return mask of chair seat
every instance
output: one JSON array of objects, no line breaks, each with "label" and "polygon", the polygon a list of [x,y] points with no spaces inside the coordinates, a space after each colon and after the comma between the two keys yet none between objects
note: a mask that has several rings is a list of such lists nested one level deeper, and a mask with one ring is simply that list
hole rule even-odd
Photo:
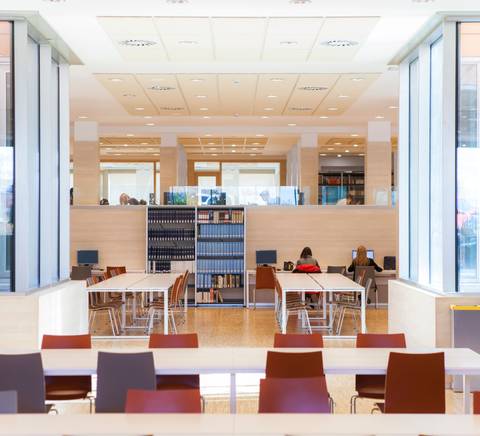
[{"label": "chair seat", "polygon": [[357,375],[356,377],[355,388],[358,394],[358,397],[364,398],[377,399],[384,399],[385,393],[385,376],[381,375]]},{"label": "chair seat", "polygon": [[91,376],[47,376],[45,379],[45,384],[46,400],[56,401],[79,399],[85,399],[91,391]]},{"label": "chair seat", "polygon": [[358,395],[358,397],[362,398],[377,399],[384,399],[385,393],[384,389],[374,386],[370,388],[366,387],[357,391]]},{"label": "chair seat", "polygon": [[87,398],[90,391],[86,390],[77,389],[66,390],[60,389],[62,390],[46,390],[46,400],[53,401],[74,400]]}]

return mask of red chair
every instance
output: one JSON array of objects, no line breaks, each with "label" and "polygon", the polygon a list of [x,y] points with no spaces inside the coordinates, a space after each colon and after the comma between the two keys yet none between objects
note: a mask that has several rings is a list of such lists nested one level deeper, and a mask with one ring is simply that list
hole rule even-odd
[{"label": "red chair", "polygon": [[325,377],[316,377],[314,378],[269,378],[260,380],[259,409],[259,413],[330,413],[331,409],[326,384]]},{"label": "red chair", "polygon": [[126,273],[126,267],[124,266],[107,266],[106,269],[107,277],[110,278],[114,276],[115,276]]},{"label": "red chair", "polygon": [[[356,402],[358,398],[379,399],[384,399],[385,393],[385,376],[381,375],[356,375],[355,389],[358,394],[351,397],[350,410],[351,413],[356,413]],[[357,334],[356,345],[357,348],[406,348],[405,334],[364,334],[360,333]]]},{"label": "red chair", "polygon": [[473,413],[476,414],[480,414],[480,391],[476,391],[478,392],[473,392]]},{"label": "red chair", "polygon": [[268,290],[274,293],[276,283],[275,268],[271,266],[257,266],[256,271],[256,282],[255,286],[253,290],[253,299],[254,309],[256,309],[256,296],[257,290],[260,291]]},{"label": "red chair", "polygon": [[274,339],[274,348],[322,348],[324,347],[322,335],[318,334],[286,334],[276,333]]},{"label": "red chair", "polygon": [[389,357],[385,389],[385,404],[376,404],[380,410],[386,413],[445,413],[446,406],[445,401],[445,376],[444,353],[414,354],[391,352]]},{"label": "red chair", "polygon": [[266,371],[266,378],[305,378],[322,377],[324,376],[322,351],[318,351],[302,353],[302,352],[295,353],[268,351],[267,354]]},{"label": "red chair", "polygon": [[[82,400],[89,398],[90,402],[90,412],[92,412],[93,406],[93,396],[89,397],[89,394],[92,390],[90,376],[45,376],[46,400],[51,401]],[[87,349],[91,348],[91,337],[88,333],[83,335],[43,335],[41,349]]]},{"label": "red chair", "polygon": [[[199,348],[198,336],[195,332],[190,334],[177,334],[173,335],[153,334],[150,335],[149,344],[149,348]],[[193,389],[199,389],[200,385],[200,380],[199,375],[157,375],[157,390],[164,390]]]},{"label": "red chair", "polygon": [[128,390],[126,400],[125,413],[201,413],[201,406],[200,391],[197,389],[189,389],[187,390],[163,390],[159,391],[137,390]]}]

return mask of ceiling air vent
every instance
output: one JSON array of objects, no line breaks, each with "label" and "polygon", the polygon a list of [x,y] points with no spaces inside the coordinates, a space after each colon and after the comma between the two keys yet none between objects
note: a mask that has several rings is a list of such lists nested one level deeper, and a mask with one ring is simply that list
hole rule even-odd
[{"label": "ceiling air vent", "polygon": [[149,89],[155,91],[168,91],[175,90],[176,88],[171,86],[157,85],[153,85],[148,88]]},{"label": "ceiling air vent", "polygon": [[290,110],[295,111],[312,111],[313,109],[314,108],[306,107],[291,107]]},{"label": "ceiling air vent", "polygon": [[157,44],[155,41],[139,39],[129,39],[125,40],[119,41],[120,44],[129,47],[148,47]]},{"label": "ceiling air vent", "polygon": [[303,86],[298,88],[298,89],[304,91],[323,91],[328,89],[328,87],[318,86]]},{"label": "ceiling air vent", "polygon": [[332,47],[338,47],[342,48],[347,47],[352,47],[358,45],[358,41],[335,39],[334,40],[330,40],[322,42],[322,45]]}]

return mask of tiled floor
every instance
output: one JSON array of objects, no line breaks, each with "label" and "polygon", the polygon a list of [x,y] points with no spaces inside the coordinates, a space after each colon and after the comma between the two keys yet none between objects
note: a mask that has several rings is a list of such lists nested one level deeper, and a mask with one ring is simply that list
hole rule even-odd
[{"label": "tiled floor", "polygon": [[[278,331],[272,309],[263,309],[249,310],[241,308],[193,308],[188,310],[185,322],[178,325],[179,332],[198,332],[201,347],[263,347],[272,346],[274,332]],[[229,376],[213,375],[202,377],[202,393],[206,399],[206,413],[228,413],[229,403],[228,398]],[[328,389],[336,404],[335,413],[349,413],[350,398],[354,393],[354,376],[327,376]],[[257,412],[258,380],[262,375],[238,376],[238,413],[253,413]],[[387,332],[387,309],[367,309],[367,327],[369,332]],[[147,346],[146,339],[123,339],[98,339],[94,341],[94,348],[123,348]],[[460,413],[462,409],[461,396],[447,389],[447,409],[449,413]],[[349,347],[354,346],[353,340],[336,339],[326,341],[326,347]],[[358,413],[370,413],[374,401],[358,400]],[[62,413],[89,412],[86,406],[76,405],[61,409]],[[99,318],[95,327],[97,333],[104,334],[108,332],[108,325],[105,319]],[[299,323],[295,317],[291,317],[289,324],[289,332],[298,331]],[[345,322],[344,334],[353,334],[352,320],[348,318]],[[162,325],[157,324],[154,331],[162,331]]]}]

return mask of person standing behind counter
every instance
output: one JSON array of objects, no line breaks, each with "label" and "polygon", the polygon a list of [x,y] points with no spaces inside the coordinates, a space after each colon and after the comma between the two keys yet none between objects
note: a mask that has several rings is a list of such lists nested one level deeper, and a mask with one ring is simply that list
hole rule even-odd
[{"label": "person standing behind counter", "polygon": [[363,246],[359,246],[357,249],[357,254],[348,268],[348,272],[354,272],[354,280],[355,278],[355,270],[357,266],[373,266],[376,272],[380,272],[384,270],[381,267],[377,265],[373,259],[367,257],[367,249]]}]

